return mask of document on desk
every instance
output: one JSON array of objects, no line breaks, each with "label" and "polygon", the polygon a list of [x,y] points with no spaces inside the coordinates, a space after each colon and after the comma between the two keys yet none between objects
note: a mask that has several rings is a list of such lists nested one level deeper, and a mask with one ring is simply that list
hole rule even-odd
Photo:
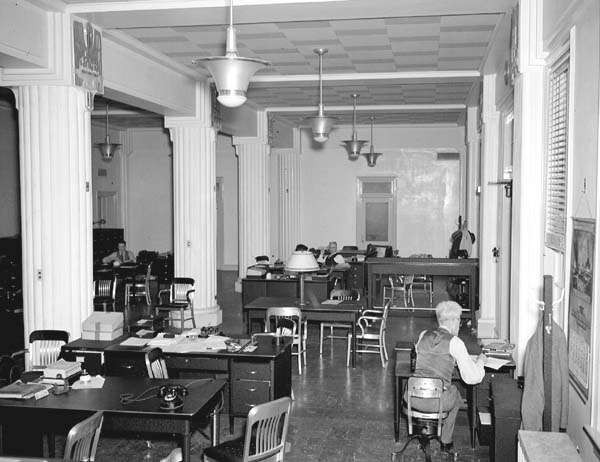
[{"label": "document on desk", "polygon": [[145,347],[148,343],[148,340],[146,339],[139,338],[135,337],[129,337],[119,344],[122,346]]},{"label": "document on desk", "polygon": [[322,305],[337,305],[341,303],[343,301],[341,300],[328,300],[330,299],[321,302]]},{"label": "document on desk", "polygon": [[[489,369],[499,370],[499,369],[512,361],[511,359],[503,359],[492,357],[490,357],[486,356],[485,359],[484,363],[484,367],[491,368]],[[478,356],[479,355],[470,355],[474,361],[477,360]]]},{"label": "document on desk", "polygon": [[97,375],[93,376],[87,381],[77,380],[79,381],[74,382],[71,388],[75,390],[80,389],[102,389],[105,381],[105,379],[103,376]]},{"label": "document on desk", "polygon": [[163,348],[177,343],[181,341],[183,337],[176,335],[173,337],[164,337],[164,333],[160,333],[154,338],[146,341],[149,346],[159,347]]},{"label": "document on desk", "polygon": [[207,338],[186,338],[176,343],[164,347],[163,351],[167,353],[183,353],[220,351],[228,349],[227,348],[226,340],[230,340],[229,337],[219,336],[214,335]]}]

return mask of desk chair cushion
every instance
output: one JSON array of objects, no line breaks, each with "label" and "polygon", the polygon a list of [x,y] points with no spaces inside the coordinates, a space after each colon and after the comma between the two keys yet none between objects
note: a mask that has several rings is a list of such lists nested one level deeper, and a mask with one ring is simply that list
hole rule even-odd
[{"label": "desk chair cushion", "polygon": [[[218,445],[207,448],[204,452],[204,456],[219,462],[243,462],[243,456],[245,439],[244,437],[240,437],[233,440],[227,441]],[[250,452],[254,452],[252,448]]]}]

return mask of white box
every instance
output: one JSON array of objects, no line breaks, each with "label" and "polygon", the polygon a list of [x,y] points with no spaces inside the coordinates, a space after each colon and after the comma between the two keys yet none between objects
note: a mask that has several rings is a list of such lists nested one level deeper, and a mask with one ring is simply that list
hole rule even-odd
[{"label": "white box", "polygon": [[112,340],[122,335],[123,335],[123,313],[119,312],[95,312],[82,323],[82,339],[89,340]]}]

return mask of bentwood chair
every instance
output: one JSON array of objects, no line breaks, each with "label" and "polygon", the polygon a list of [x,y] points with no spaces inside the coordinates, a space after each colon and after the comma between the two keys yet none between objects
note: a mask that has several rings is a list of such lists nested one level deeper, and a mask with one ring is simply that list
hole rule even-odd
[{"label": "bentwood chair", "polygon": [[[158,295],[159,303],[155,308],[155,311],[158,316],[161,312],[168,312],[169,322],[173,325],[176,320],[180,323],[180,332],[184,331],[185,321],[191,321],[194,328],[196,327],[193,308],[194,279],[182,277],[173,278],[169,289],[160,290]],[[168,302],[163,302],[163,297],[168,295]],[[179,314],[178,319],[175,319],[173,315],[175,312]],[[189,317],[185,317],[186,310],[190,313]]]},{"label": "bentwood chair", "polygon": [[72,427],[67,437],[65,445],[65,449],[63,461],[95,461],[95,455],[103,421],[103,413],[99,411]]},{"label": "bentwood chair", "polygon": [[[320,326],[319,353],[321,357],[323,353],[323,339],[330,339],[333,345],[333,339],[346,339],[348,331],[352,327],[347,324],[343,324],[328,322],[321,322]],[[349,300],[360,301],[360,292],[354,289],[353,290],[337,289],[333,289],[330,294],[330,300],[341,300],[339,301]],[[345,335],[334,335],[334,329],[345,329]],[[324,330],[329,327],[329,335],[324,335]]]},{"label": "bentwood chair", "polygon": [[[299,374],[302,375],[302,362],[306,367],[306,350],[307,328],[307,321],[302,318],[302,314],[300,309],[296,307],[273,307],[267,309],[265,321],[265,332],[271,332],[272,322],[275,327],[275,332],[281,335],[292,336],[292,354],[298,356],[298,366]],[[296,346],[296,351],[293,350]]]},{"label": "bentwood chair", "polygon": [[28,347],[30,369],[40,369],[58,360],[61,350],[61,346],[69,342],[69,336],[68,332],[60,330],[37,330],[32,332],[29,337],[29,349]]},{"label": "bentwood chair", "polygon": [[[388,314],[391,301],[388,301],[382,310],[363,310],[357,324],[356,353],[370,353],[379,354],[383,368],[388,360],[388,355],[386,347],[386,331]],[[350,332],[347,338],[347,366],[349,368],[352,344],[352,335]]]},{"label": "bentwood chair", "polygon": [[289,418],[291,407],[291,400],[288,396],[273,401],[254,406],[248,414],[245,436],[207,448],[204,452],[204,462],[253,462],[266,460],[273,461],[283,461],[289,424]]},{"label": "bentwood chair", "polygon": [[[442,410],[443,381],[438,378],[422,377],[409,377],[403,407],[403,412],[407,415],[408,433],[409,438],[403,447],[399,451],[392,453],[392,460],[395,461],[397,456],[401,455],[406,449],[411,441],[418,440],[419,446],[424,453],[427,462],[431,462],[430,447],[430,441],[434,439],[440,440],[443,422],[443,420],[448,416],[448,412]],[[414,398],[421,400],[429,400],[433,402],[431,408],[434,409],[437,407],[437,411],[431,412],[418,411],[414,409]]]}]

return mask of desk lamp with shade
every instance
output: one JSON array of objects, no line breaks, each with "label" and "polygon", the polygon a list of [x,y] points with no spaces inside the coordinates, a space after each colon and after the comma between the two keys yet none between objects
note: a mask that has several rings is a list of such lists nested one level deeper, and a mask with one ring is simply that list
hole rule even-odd
[{"label": "desk lamp with shade", "polygon": [[300,281],[300,306],[304,306],[306,305],[304,297],[304,273],[314,272],[318,270],[319,266],[312,252],[308,251],[294,251],[286,263],[285,270],[289,272],[298,273]]}]

